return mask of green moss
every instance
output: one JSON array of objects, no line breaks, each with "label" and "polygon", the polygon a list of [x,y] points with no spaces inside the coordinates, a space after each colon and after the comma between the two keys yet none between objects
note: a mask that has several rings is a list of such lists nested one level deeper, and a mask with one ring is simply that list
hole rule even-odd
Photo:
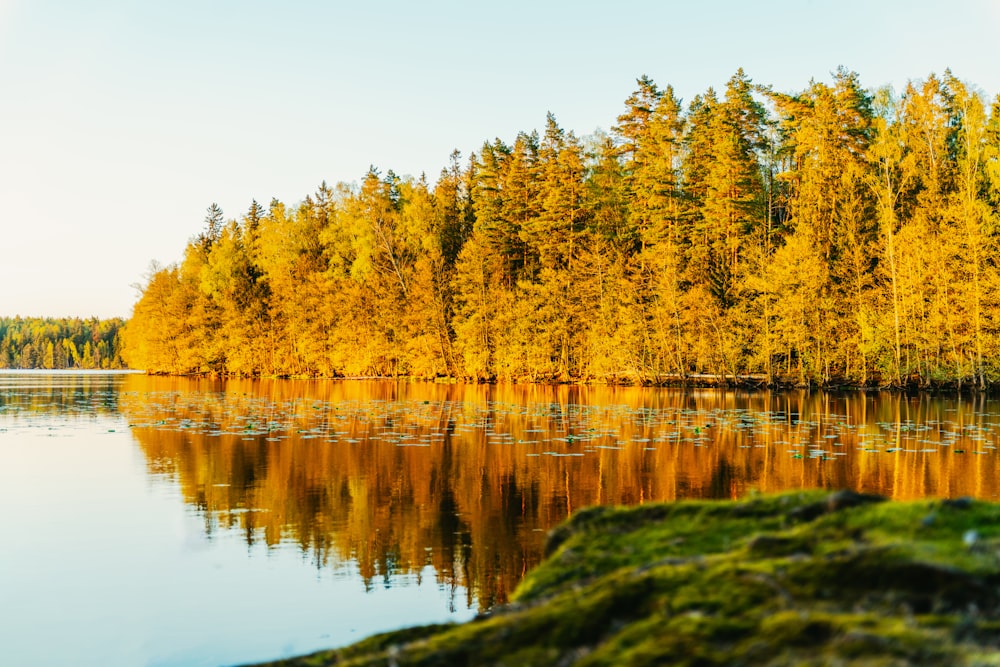
[{"label": "green moss", "polygon": [[595,507],[577,513],[550,535],[547,559],[522,582],[511,603],[467,624],[410,629],[374,637],[346,648],[275,664],[292,665],[633,665],[1000,665],[1000,506],[979,501],[891,503],[859,494],[809,492],[760,497],[734,502],[682,502],[628,508]]}]

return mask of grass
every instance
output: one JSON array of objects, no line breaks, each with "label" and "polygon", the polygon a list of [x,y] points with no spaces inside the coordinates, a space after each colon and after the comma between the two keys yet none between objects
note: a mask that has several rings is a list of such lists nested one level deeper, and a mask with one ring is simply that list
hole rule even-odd
[{"label": "grass", "polygon": [[754,497],[738,501],[690,501],[625,508],[594,507],[578,512],[549,535],[546,560],[523,580],[510,603],[465,624],[419,627],[378,635],[351,646],[270,664],[285,666],[377,666],[536,665],[613,666],[678,665],[698,666],[777,665],[1000,665],[1000,505],[970,501],[884,502],[881,498],[851,493],[806,492]]}]

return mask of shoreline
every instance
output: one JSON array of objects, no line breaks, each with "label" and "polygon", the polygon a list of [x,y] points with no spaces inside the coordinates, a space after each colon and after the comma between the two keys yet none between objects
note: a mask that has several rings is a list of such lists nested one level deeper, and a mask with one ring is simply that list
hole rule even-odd
[{"label": "shoreline", "polygon": [[923,382],[916,379],[903,385],[870,383],[863,384],[842,380],[835,380],[824,383],[811,382],[803,383],[786,380],[773,380],[769,382],[765,376],[753,375],[726,375],[694,374],[683,377],[677,376],[642,382],[577,379],[553,379],[539,380],[523,379],[467,378],[451,376],[408,376],[292,374],[277,375],[206,372],[174,373],[125,369],[121,372],[140,373],[155,377],[181,377],[213,379],[365,381],[408,382],[447,384],[571,386],[635,387],[639,388],[716,389],[760,391],[888,392],[909,394],[954,395],[980,395],[991,396],[1000,394],[1000,382],[982,387],[970,382]]},{"label": "shoreline", "polygon": [[877,664],[940,665],[1000,664],[1000,504],[967,499],[902,502],[850,491],[805,491],[724,501],[679,501],[626,508],[597,506],[579,510],[549,534],[544,562],[527,573],[510,602],[462,624],[412,627],[373,636],[349,646],[266,663],[272,667],[380,667],[412,665],[696,665]]}]

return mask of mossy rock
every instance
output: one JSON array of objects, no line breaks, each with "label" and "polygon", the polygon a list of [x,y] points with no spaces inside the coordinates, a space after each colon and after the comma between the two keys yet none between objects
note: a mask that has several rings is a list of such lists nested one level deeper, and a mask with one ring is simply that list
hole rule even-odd
[{"label": "mossy rock", "polygon": [[348,647],[270,664],[288,666],[444,666],[473,665],[517,666],[774,665],[1000,665],[1000,505],[966,500],[900,503],[851,492],[805,492],[747,498],[740,501],[690,501],[625,508],[595,507],[578,512],[549,535],[546,560],[523,580],[510,603],[464,624],[414,628],[379,635]]}]

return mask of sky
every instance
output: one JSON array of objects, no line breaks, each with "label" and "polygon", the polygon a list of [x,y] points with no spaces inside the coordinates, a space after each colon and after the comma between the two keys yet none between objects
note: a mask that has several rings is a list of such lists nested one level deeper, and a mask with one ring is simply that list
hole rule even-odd
[{"label": "sky", "polygon": [[785,92],[799,92],[813,80],[829,82],[838,65],[857,72],[866,88],[891,84],[896,90],[947,68],[992,100],[1000,91],[1000,0],[790,0],[714,2],[510,0],[495,3],[398,0],[363,2],[287,0],[0,0],[0,316],[128,317],[153,260],[162,265],[180,261],[187,241],[203,228],[206,208],[215,201],[230,219],[242,216],[254,198],[266,207],[273,197],[293,205],[325,182],[359,182],[370,166],[434,180],[455,148],[466,157],[486,142],[543,127],[547,111],[580,136],[611,128],[640,75],[647,74],[661,87],[670,84],[685,103],[709,87],[722,88],[740,66],[752,80]]}]

